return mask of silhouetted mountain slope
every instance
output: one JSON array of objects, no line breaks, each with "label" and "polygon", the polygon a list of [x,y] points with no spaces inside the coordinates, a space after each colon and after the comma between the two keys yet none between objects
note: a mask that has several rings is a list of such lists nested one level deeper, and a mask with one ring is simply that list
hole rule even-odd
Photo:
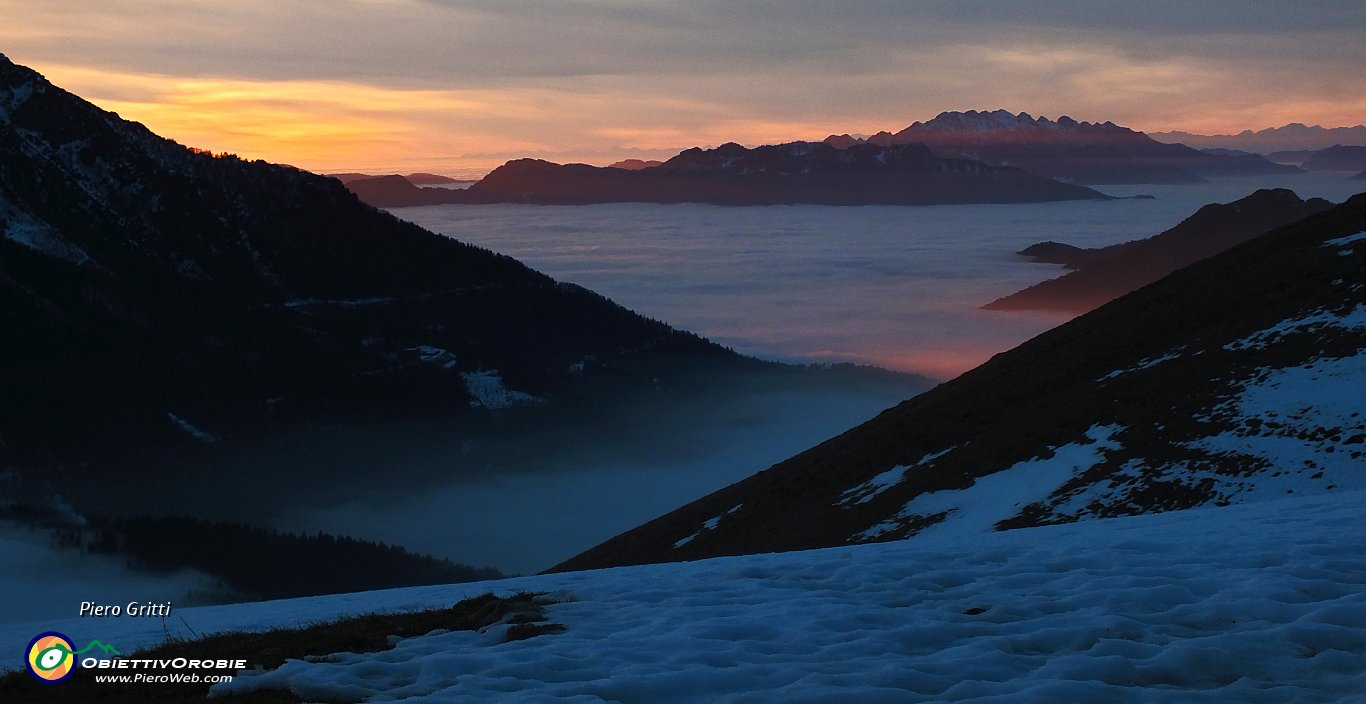
[{"label": "silhouetted mountain slope", "polygon": [[391,175],[387,176],[357,179],[345,182],[348,189],[359,197],[362,202],[380,207],[403,207],[432,204],[441,201],[444,192],[449,192],[449,189],[419,187],[404,176]]},{"label": "silhouetted mountain slope", "polygon": [[563,570],[819,547],[947,533],[995,530],[1366,487],[1366,423],[1361,399],[1366,397],[1366,205],[1365,193],[1342,205],[1238,246],[1052,330],[815,448],[622,535],[556,567]]},{"label": "silhouetted mountain slope", "polygon": [[1101,250],[1084,248],[1053,241],[1047,241],[1030,245],[1016,254],[1030,258],[1037,262],[1061,264],[1070,269],[1074,269],[1089,261],[1093,260]]},{"label": "silhouetted mountain slope", "polygon": [[666,388],[698,365],[712,372],[768,368],[698,338],[636,315],[585,289],[555,281],[507,257],[436,235],[362,204],[336,180],[262,162],[212,156],[182,147],[54,87],[36,73],[0,57],[0,326],[0,463],[55,464],[90,457],[96,448],[139,447],[152,438],[196,442],[313,413],[385,414],[395,409],[473,413],[472,406],[502,406],[592,395],[594,389]]},{"label": "silhouetted mountain slope", "polygon": [[[1277,164],[1255,155],[1220,155],[1204,153],[1183,145],[1160,143],[1143,134],[1111,123],[1079,122],[1065,116],[1055,121],[1000,110],[994,111],[945,112],[926,122],[917,122],[894,134],[879,133],[865,142],[877,144],[925,144],[937,155],[1018,167],[1041,175],[1085,184],[1186,183],[1200,181],[1203,177],[1296,172],[1296,168]],[[844,145],[850,142],[849,135],[827,137],[827,143]]]},{"label": "silhouetted mountain slope", "polygon": [[1106,198],[1103,194],[1084,187],[1061,183],[1013,168],[992,166],[966,160],[935,157],[925,147],[911,144],[890,146],[862,145],[842,151],[821,143],[796,142],[749,149],[733,143],[709,150],[689,149],[656,167],[634,170],[523,159],[510,161],[464,191],[430,189],[410,190],[397,183],[353,182],[364,199],[380,208],[414,204],[413,198],[422,198],[424,204],[508,202],[546,204],[583,204],[612,202],[703,203],[746,205],[801,203],[833,205],[891,204],[1004,203]]},{"label": "silhouetted mountain slope", "polygon": [[1060,263],[1079,270],[1038,284],[983,305],[987,310],[1048,310],[1084,312],[1155,281],[1180,268],[1228,249],[1267,231],[1332,207],[1330,202],[1316,198],[1305,201],[1288,189],[1260,190],[1233,203],[1207,205],[1173,228],[1149,238],[1096,249],[1059,249],[1069,246],[1043,242],[1019,252],[1042,261]]},{"label": "silhouetted mountain slope", "polygon": [[1303,164],[1303,168],[1312,171],[1321,171],[1356,172],[1366,169],[1366,146],[1349,146],[1337,145],[1312,153]]},{"label": "silhouetted mountain slope", "polygon": [[1287,163],[1300,165],[1314,154],[1317,150],[1284,150],[1265,154],[1266,158],[1277,163]]}]

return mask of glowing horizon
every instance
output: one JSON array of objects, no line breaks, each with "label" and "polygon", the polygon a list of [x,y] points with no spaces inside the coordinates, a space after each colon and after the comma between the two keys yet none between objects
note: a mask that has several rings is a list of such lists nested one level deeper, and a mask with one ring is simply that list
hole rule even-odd
[{"label": "glowing horizon", "polygon": [[315,171],[434,172],[470,175],[522,156],[605,164],[623,158],[662,158],[691,146],[770,143],[899,129],[947,110],[997,110],[1118,123],[1136,130],[1228,134],[1298,123],[1331,127],[1358,125],[1366,114],[1366,50],[1357,39],[1366,27],[1366,11],[1316,2],[1287,9],[1271,2],[1242,3],[1223,12],[1205,5],[1144,12],[1119,4],[1055,0],[1030,9],[870,2],[856,6],[731,4],[676,7],[668,3],[564,0],[517,6],[482,0],[343,0],[323,7],[298,0],[242,0],[232,5],[168,0],[114,0],[78,13],[1,0],[0,50],[63,87],[188,146],[294,165]]}]

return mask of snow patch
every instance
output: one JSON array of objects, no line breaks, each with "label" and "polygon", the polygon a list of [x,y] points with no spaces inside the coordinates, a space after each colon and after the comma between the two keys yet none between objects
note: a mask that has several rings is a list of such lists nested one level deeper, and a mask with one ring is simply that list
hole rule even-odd
[{"label": "snow patch", "polygon": [[1358,304],[1355,308],[1340,312],[1321,310],[1314,311],[1295,318],[1288,318],[1275,325],[1224,345],[1224,349],[1232,351],[1249,350],[1262,350],[1283,336],[1294,334],[1319,333],[1325,329],[1333,327],[1345,330],[1366,330],[1366,304]]},{"label": "snow patch", "polygon": [[722,514],[718,515],[706,520],[698,531],[694,533],[684,537],[673,543],[672,547],[676,549],[681,547],[691,542],[705,532],[714,530],[719,526],[722,519],[739,511],[743,508],[743,504],[737,504]]},{"label": "snow patch", "polygon": [[84,250],[63,238],[54,228],[22,212],[3,199],[0,199],[0,230],[5,238],[32,250],[78,265],[92,260]]},{"label": "snow patch", "polygon": [[1366,241],[1366,230],[1355,234],[1328,240],[1322,244],[1326,247],[1344,247],[1362,241]]},{"label": "snow patch", "polygon": [[10,114],[24,104],[34,94],[34,85],[29,82],[9,87],[4,98],[0,100],[0,119],[7,123],[11,121]]},{"label": "snow patch", "polygon": [[500,373],[496,370],[477,370],[479,371],[461,373],[472,397],[469,406],[477,408],[502,409],[520,405],[526,405],[540,403],[541,399],[526,393],[508,389],[504,386]]},{"label": "snow patch", "polygon": [[205,443],[211,443],[218,442],[221,438],[218,436],[200,429],[193,425],[183,418],[174,413],[168,412],[167,417],[178,429],[195,439]]},{"label": "snow patch", "polygon": [[919,530],[917,540],[924,536],[959,536],[995,530],[997,524],[1016,516],[1025,506],[1046,500],[1054,491],[1068,480],[1100,463],[1106,452],[1120,448],[1111,438],[1124,428],[1117,425],[1094,425],[1084,433],[1088,441],[1072,443],[1054,449],[1052,457],[1026,460],[1000,471],[976,479],[972,485],[963,489],[951,489],[921,494],[910,501],[894,516],[853,536],[851,542],[872,540],[902,528],[910,521],[947,513],[945,519]]},{"label": "snow patch", "polygon": [[1313,360],[1303,366],[1262,370],[1244,382],[1240,394],[1211,410],[1211,417],[1231,427],[1226,431],[1189,443],[1190,447],[1214,454],[1242,455],[1262,459],[1269,467],[1257,481],[1266,482],[1265,475],[1283,480],[1272,483],[1280,490],[1318,493],[1331,488],[1366,488],[1366,475],[1361,471],[1366,459],[1366,352],[1354,356]]},{"label": "snow patch", "polygon": [[844,492],[836,506],[846,506],[864,504],[902,481],[907,471],[914,467],[922,467],[947,454],[956,448],[952,447],[939,452],[928,454],[911,465],[899,465],[877,475],[867,481]]},{"label": "snow patch", "polygon": [[1177,350],[1154,358],[1149,358],[1142,360],[1132,367],[1113,371],[1097,380],[1102,382],[1111,380],[1130,373],[1150,368],[1162,363],[1180,358],[1181,356],[1181,350]]}]

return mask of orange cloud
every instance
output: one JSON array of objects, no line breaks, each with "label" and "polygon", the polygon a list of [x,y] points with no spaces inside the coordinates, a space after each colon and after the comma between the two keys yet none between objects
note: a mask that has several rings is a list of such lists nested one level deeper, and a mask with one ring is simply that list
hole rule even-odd
[{"label": "orange cloud", "polygon": [[337,81],[255,81],[224,79],[190,79],[151,75],[136,75],[75,66],[43,66],[43,72],[54,82],[125,118],[142,122],[154,131],[191,146],[324,170],[381,162],[434,145],[459,150],[479,145],[474,139],[466,142],[423,130],[423,116],[496,113],[509,107],[499,105],[502,96],[427,90],[398,90]]}]

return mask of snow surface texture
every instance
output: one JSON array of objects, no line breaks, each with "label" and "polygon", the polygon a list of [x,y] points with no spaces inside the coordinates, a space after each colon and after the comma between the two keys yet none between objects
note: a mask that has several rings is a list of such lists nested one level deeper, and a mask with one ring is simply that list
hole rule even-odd
[{"label": "snow surface texture", "polygon": [[[392,651],[338,655],[323,662],[291,661],[274,672],[244,672],[215,695],[285,687],[309,701],[574,702],[1182,702],[1348,702],[1366,692],[1366,531],[1358,517],[1366,492],[1343,493],[1010,531],[764,555],[221,607],[176,610],[198,632],[294,625],[347,614],[443,606],[475,593],[541,590],[561,600],[547,611],[567,632],[503,644],[504,624],[480,633],[439,633],[401,640]],[[163,625],[146,619],[74,620],[4,628],[5,642],[22,642],[47,628],[113,643],[125,652],[163,640]],[[5,663],[19,667],[17,647]]]}]

